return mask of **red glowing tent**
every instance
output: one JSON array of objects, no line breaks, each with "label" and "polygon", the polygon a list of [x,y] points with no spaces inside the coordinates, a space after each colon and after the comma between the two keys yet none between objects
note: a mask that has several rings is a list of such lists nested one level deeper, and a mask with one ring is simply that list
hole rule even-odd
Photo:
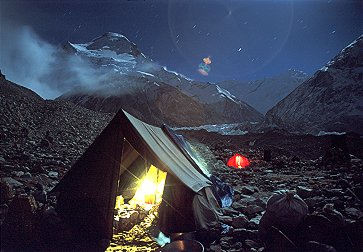
[{"label": "red glowing tent", "polygon": [[249,160],[245,157],[239,154],[236,154],[228,160],[227,165],[231,167],[240,168],[244,168],[250,164]]}]

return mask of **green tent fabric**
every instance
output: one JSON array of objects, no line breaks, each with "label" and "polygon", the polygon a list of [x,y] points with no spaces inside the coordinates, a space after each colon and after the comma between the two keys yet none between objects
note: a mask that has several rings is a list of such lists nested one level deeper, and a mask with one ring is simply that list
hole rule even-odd
[{"label": "green tent fabric", "polygon": [[[126,190],[133,180],[127,173],[131,173],[137,177],[144,173],[136,168],[121,167],[121,160],[128,160],[130,166],[138,160],[134,151],[130,151],[128,144],[147,162],[166,172],[176,180],[196,194],[204,188],[212,186],[211,181],[201,171],[197,164],[183,153],[180,148],[161,128],[153,126],[141,121],[121,109],[102,132],[52,191],[59,193],[57,205],[57,211],[63,219],[68,219],[71,225],[86,226],[90,239],[111,239],[114,209],[116,197],[120,191]],[[84,223],[93,222],[96,217],[98,221],[93,228]],[[94,210],[82,209],[87,208],[93,207]],[[203,216],[202,212],[195,216]]]}]

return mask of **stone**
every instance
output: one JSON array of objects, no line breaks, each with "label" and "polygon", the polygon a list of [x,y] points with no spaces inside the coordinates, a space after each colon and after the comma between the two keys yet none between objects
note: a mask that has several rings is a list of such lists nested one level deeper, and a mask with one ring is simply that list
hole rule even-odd
[{"label": "stone", "polygon": [[317,207],[315,206],[319,203],[325,202],[324,197],[316,196],[315,197],[309,198],[304,199],[305,203],[307,204],[309,208],[312,208]]},{"label": "stone", "polygon": [[243,248],[243,243],[241,242],[237,242],[233,244],[232,245],[232,246],[235,250],[237,252],[237,251],[241,251],[242,246]]},{"label": "stone", "polygon": [[[259,223],[262,217],[262,215],[257,215],[257,216],[249,220],[250,222],[255,224],[258,225],[259,225]],[[264,213],[263,211],[262,214]]]},{"label": "stone", "polygon": [[2,170],[7,171],[9,172],[14,171],[15,167],[14,165],[10,164],[2,164]]},{"label": "stone", "polygon": [[31,178],[32,176],[30,172],[26,172],[20,177],[23,178]]},{"label": "stone", "polygon": [[254,193],[259,191],[259,189],[255,186],[242,186],[241,189],[242,194],[249,195],[253,194]]},{"label": "stone", "polygon": [[362,212],[359,210],[355,208],[351,207],[347,207],[346,209],[345,207],[345,212],[349,215],[356,217],[358,217],[363,216]]},{"label": "stone", "polygon": [[226,237],[222,237],[220,240],[220,242],[224,242],[231,243],[233,241],[233,237],[224,236]]},{"label": "stone", "polygon": [[233,228],[241,228],[245,227],[248,223],[249,222],[247,218],[245,216],[241,215],[241,216],[234,217],[232,222],[231,224]]},{"label": "stone", "polygon": [[240,197],[239,203],[240,203],[244,205],[249,205],[256,202],[256,198],[252,196],[246,195],[242,195],[241,199]]},{"label": "stone", "polygon": [[256,241],[248,239],[246,239],[245,242],[246,245],[250,248],[258,249],[260,247],[258,243]]},{"label": "stone", "polygon": [[53,179],[58,179],[58,172],[56,172],[52,171],[48,173],[48,176]]},{"label": "stone", "polygon": [[238,240],[243,239],[241,240],[248,239],[257,240],[258,238],[258,231],[256,230],[249,230],[242,228],[238,228],[240,229],[234,229],[233,232],[233,238]]},{"label": "stone", "polygon": [[219,245],[211,245],[209,248],[210,251],[213,252],[223,252],[222,247]]},{"label": "stone", "polygon": [[44,204],[47,203],[47,195],[45,191],[43,190],[36,190],[33,194],[34,197],[36,201]]},{"label": "stone", "polygon": [[22,171],[14,171],[12,174],[17,177],[20,177],[24,175],[24,172]]},{"label": "stone", "polygon": [[258,230],[259,225],[254,222],[252,222],[250,221],[245,228],[249,230]]},{"label": "stone", "polygon": [[38,165],[34,167],[30,170],[34,173],[41,173],[45,172],[45,168],[43,166],[39,165]]},{"label": "stone", "polygon": [[305,244],[304,245],[304,251],[311,251],[328,252],[336,252],[336,249],[333,247],[332,246],[321,243],[314,241],[310,241]]},{"label": "stone", "polygon": [[39,144],[40,147],[43,148],[50,148],[51,146],[51,142],[50,144],[49,140],[45,139],[42,139]]},{"label": "stone", "polygon": [[302,186],[298,186],[297,185],[296,190],[297,195],[304,199],[307,198],[311,197],[313,194],[313,190],[309,188]]},{"label": "stone", "polygon": [[246,207],[246,206],[238,202],[233,202],[232,204],[232,208],[238,211],[238,212],[242,212]]},{"label": "stone", "polygon": [[227,224],[227,225],[231,225],[233,221],[233,217],[229,216],[220,216],[219,219],[221,222]]},{"label": "stone", "polygon": [[19,187],[23,185],[24,184],[10,177],[4,177],[3,179],[2,177],[2,181],[9,183],[10,185],[15,187]]},{"label": "stone", "polygon": [[8,182],[1,180],[0,183],[0,196],[1,198],[0,203],[2,204],[7,203],[10,199],[14,197],[14,192],[12,187]]},{"label": "stone", "polygon": [[246,207],[245,207],[242,212],[247,215],[253,215],[257,213],[259,213],[265,210],[261,207],[256,205],[250,205]]},{"label": "stone", "polygon": [[350,190],[351,195],[353,195],[356,200],[359,201],[363,201],[363,184],[361,185],[357,185],[354,189],[354,191]]},{"label": "stone", "polygon": [[[37,209],[37,205],[35,200],[33,196],[21,195],[16,196],[11,202],[9,206],[9,215],[13,216],[14,218],[18,220],[22,220],[31,221],[31,219],[35,213]],[[23,224],[20,222],[15,224],[20,225]]]},{"label": "stone", "polygon": [[343,189],[339,189],[331,188],[333,189],[325,190],[324,189],[324,193],[323,191],[324,195],[326,195],[328,197],[332,197],[336,196],[340,197],[338,196],[343,196],[344,194],[342,190]]}]

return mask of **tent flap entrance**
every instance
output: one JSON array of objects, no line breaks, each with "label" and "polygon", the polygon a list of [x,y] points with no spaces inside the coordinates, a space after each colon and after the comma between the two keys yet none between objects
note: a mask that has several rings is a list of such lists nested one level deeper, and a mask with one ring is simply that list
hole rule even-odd
[{"label": "tent flap entrance", "polygon": [[[133,147],[127,140],[124,140],[123,154],[122,156],[120,168],[120,174],[118,182],[118,198],[122,197],[123,201],[131,205],[136,206],[136,204],[146,207],[146,204],[154,204],[161,201],[164,186],[167,173],[162,171],[155,166],[146,161]],[[120,199],[119,201],[115,203],[119,205]]]}]

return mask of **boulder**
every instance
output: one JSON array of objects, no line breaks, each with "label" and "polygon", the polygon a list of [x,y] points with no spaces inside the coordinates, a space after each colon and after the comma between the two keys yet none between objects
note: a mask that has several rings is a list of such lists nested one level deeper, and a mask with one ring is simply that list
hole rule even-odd
[{"label": "boulder", "polygon": [[4,204],[8,202],[10,199],[14,197],[14,192],[12,187],[8,182],[1,180],[0,183],[0,204]]},{"label": "boulder", "polygon": [[242,186],[241,188],[242,194],[248,195],[252,195],[254,193],[259,191],[259,189],[255,186]]},{"label": "boulder", "polygon": [[251,215],[255,215],[253,214],[259,213],[265,210],[261,207],[257,205],[250,205],[246,207],[241,211],[245,214],[250,216]]},{"label": "boulder", "polygon": [[296,190],[297,195],[298,195],[303,199],[305,199],[311,197],[313,194],[313,190],[309,188],[302,186],[298,186],[297,185]]},{"label": "boulder", "polygon": [[257,240],[258,238],[258,231],[256,230],[248,230],[244,228],[237,228],[239,229],[234,229],[232,234],[234,239],[239,240],[243,240],[248,239]]},{"label": "boulder", "polygon": [[58,179],[58,172],[56,172],[52,171],[48,173],[48,176],[53,179]]},{"label": "boulder", "polygon": [[245,227],[248,223],[249,222],[247,218],[243,215],[239,215],[241,216],[234,217],[231,224],[233,228],[241,228]]},{"label": "boulder", "polygon": [[6,235],[7,246],[12,247],[20,247],[14,250],[24,251],[25,247],[29,246],[34,243],[34,239],[36,234],[35,224],[36,216],[37,205],[33,196],[22,195],[18,195],[13,199],[9,205],[9,209],[3,224],[2,230],[4,228]]}]

